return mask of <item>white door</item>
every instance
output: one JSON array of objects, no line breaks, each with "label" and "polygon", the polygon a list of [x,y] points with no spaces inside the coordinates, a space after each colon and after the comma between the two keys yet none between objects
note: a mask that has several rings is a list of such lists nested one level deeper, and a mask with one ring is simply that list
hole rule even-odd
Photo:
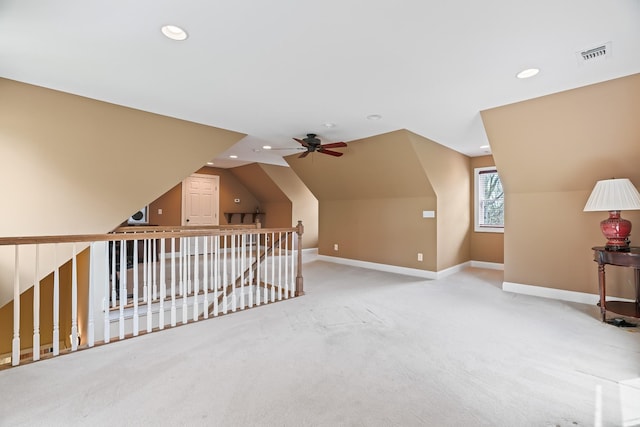
[{"label": "white door", "polygon": [[[219,225],[219,176],[203,174],[193,174],[182,182],[182,200],[183,198],[182,221],[182,225]],[[203,239],[198,239],[198,249],[199,253],[203,253]],[[195,245],[195,239],[191,239],[191,253],[194,253]]]}]

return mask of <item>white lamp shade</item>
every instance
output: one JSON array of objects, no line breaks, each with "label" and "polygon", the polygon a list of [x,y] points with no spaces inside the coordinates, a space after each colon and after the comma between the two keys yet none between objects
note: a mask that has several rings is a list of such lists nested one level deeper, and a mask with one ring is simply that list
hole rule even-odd
[{"label": "white lamp shade", "polygon": [[640,209],[640,194],[636,188],[628,178],[621,179],[611,179],[598,181],[595,186],[584,208],[584,211],[609,211],[636,210]]}]

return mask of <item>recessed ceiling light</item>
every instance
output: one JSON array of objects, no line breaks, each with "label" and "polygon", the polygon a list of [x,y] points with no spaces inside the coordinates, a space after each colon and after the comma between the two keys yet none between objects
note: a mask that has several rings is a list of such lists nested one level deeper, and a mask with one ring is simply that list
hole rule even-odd
[{"label": "recessed ceiling light", "polygon": [[334,123],[326,122],[328,123],[324,123],[323,126],[328,128],[332,128],[336,126],[336,124]]},{"label": "recessed ceiling light", "polygon": [[182,41],[188,38],[186,31],[179,27],[174,25],[166,25],[161,28],[162,33],[171,40]]},{"label": "recessed ceiling light", "polygon": [[269,145],[264,145],[262,148],[266,150],[270,150],[273,148]]},{"label": "recessed ceiling light", "polygon": [[233,159],[237,159],[239,157],[236,155],[230,155],[229,158]]},{"label": "recessed ceiling light", "polygon": [[374,120],[372,121],[379,120],[383,117],[381,115],[377,114],[371,114],[373,115],[368,115],[366,118],[369,120]]},{"label": "recessed ceiling light", "polygon": [[483,145],[479,147],[482,149],[486,149],[490,147],[490,145]]},{"label": "recessed ceiling light", "polygon": [[520,79],[524,79],[532,77],[538,74],[540,70],[536,68],[530,68],[522,71],[517,74],[516,77]]},{"label": "recessed ceiling light", "polygon": [[207,162],[206,164],[210,166],[214,165],[214,162]]}]

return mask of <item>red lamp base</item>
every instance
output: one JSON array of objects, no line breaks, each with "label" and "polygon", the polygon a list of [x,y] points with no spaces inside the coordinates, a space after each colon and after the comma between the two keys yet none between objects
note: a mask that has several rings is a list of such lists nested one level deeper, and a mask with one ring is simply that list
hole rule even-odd
[{"label": "red lamp base", "polygon": [[609,211],[609,218],[602,221],[601,220],[600,227],[603,234],[607,240],[606,249],[612,251],[629,251],[629,237],[632,226],[630,221],[627,220],[620,217],[620,211]]}]

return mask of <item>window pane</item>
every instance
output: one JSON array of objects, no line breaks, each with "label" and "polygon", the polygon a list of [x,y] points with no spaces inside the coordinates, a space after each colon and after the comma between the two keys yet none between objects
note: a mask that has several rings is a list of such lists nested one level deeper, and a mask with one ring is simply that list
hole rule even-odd
[{"label": "window pane", "polygon": [[482,171],[478,177],[478,200],[479,208],[478,222],[480,226],[491,227],[504,227],[504,194],[501,183],[497,171]]}]

